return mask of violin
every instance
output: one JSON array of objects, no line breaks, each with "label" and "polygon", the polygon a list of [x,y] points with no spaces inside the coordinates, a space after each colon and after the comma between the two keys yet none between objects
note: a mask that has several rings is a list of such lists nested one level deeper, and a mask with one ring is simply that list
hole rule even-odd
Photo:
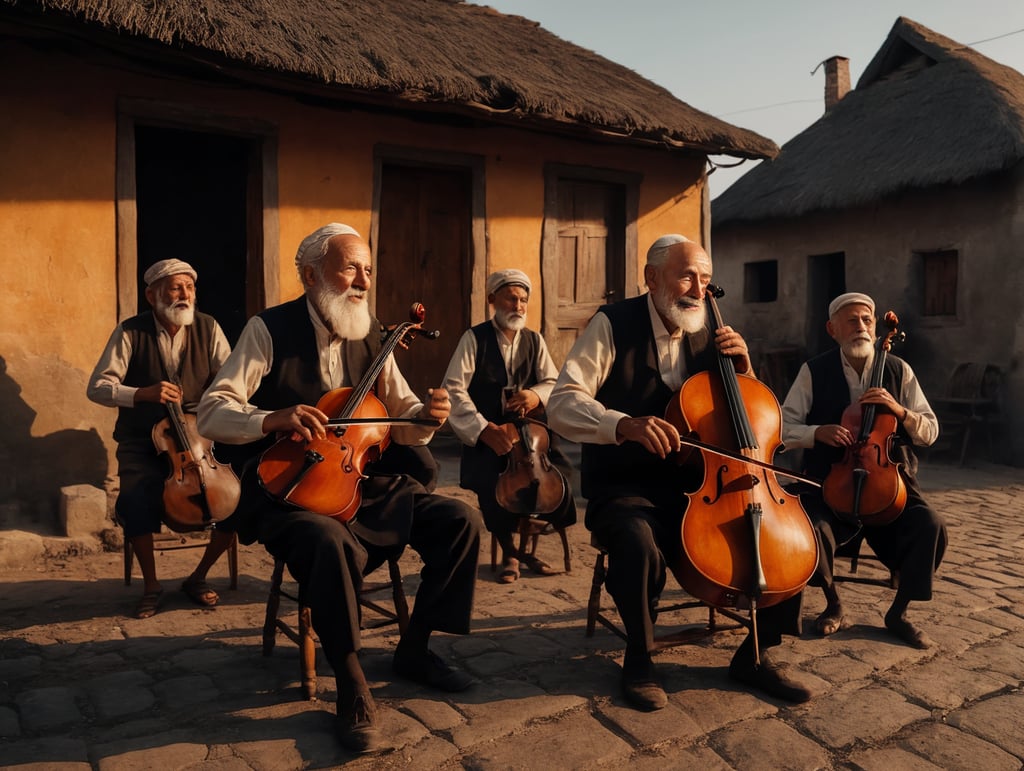
[{"label": "violin", "polygon": [[[888,409],[878,404],[852,404],[844,410],[840,422],[855,438],[854,443],[845,449],[842,460],[833,464],[822,485],[822,492],[825,503],[840,516],[867,526],[881,526],[891,523],[903,512],[907,498],[906,485],[900,473],[901,464],[893,457],[898,425],[897,417]],[[885,315],[883,320],[889,331],[878,339],[868,387],[882,387],[885,359],[893,344],[905,340],[905,334],[897,331],[899,320],[891,309]]]},{"label": "violin", "polygon": [[[717,367],[690,377],[670,403],[666,416],[682,433],[696,437],[704,469],[703,482],[696,492],[688,493],[689,503],[682,521],[682,552],[674,571],[687,592],[710,605],[721,608],[748,607],[757,661],[757,608],[774,605],[799,593],[813,574],[818,563],[817,540],[811,523],[797,496],[783,490],[769,461],[781,444],[781,408],[770,389],[751,375],[737,375],[731,359],[716,351]],[[706,294],[712,337],[723,324],[714,298],[725,294],[719,287],[709,284]]]},{"label": "violin", "polygon": [[549,514],[555,511],[564,500],[566,489],[565,479],[558,469],[552,464],[549,455],[550,439],[547,427],[541,422],[528,418],[521,418],[499,426],[514,444],[507,456],[507,467],[498,477],[495,492],[496,502],[507,511],[519,515]]},{"label": "violin", "polygon": [[[361,482],[368,477],[363,473],[368,464],[378,460],[390,442],[390,424],[438,425],[437,420],[389,417],[385,406],[373,392],[374,385],[388,358],[398,346],[406,347],[423,327],[426,311],[421,303],[414,303],[410,312],[410,321],[395,325],[388,333],[379,352],[357,385],[330,390],[321,397],[316,407],[329,416],[326,438],[315,437],[310,441],[296,441],[290,436],[283,437],[263,453],[258,464],[258,479],[264,490],[274,498],[305,510],[347,522],[355,516],[362,502]],[[439,333],[429,332],[423,336],[434,339]]]},{"label": "violin", "polygon": [[164,523],[177,533],[204,529],[234,513],[240,496],[240,483],[230,466],[217,463],[212,453],[212,442],[198,435],[195,415],[185,414],[179,402],[166,402],[168,416],[153,426],[151,437],[157,452],[166,454],[170,465],[170,472],[164,484],[163,500],[164,508]]}]

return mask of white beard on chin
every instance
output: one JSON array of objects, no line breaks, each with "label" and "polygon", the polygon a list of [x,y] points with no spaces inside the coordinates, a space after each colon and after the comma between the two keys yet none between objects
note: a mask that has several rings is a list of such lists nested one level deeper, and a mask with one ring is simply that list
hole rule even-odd
[{"label": "white beard on chin", "polygon": [[653,299],[656,309],[673,324],[687,334],[693,334],[703,329],[706,323],[706,307],[703,302],[697,301],[699,308],[695,310],[684,310],[679,303],[686,304],[690,303],[690,298],[681,298],[677,301],[670,297],[666,289],[659,289],[654,294]]},{"label": "white beard on chin", "polygon": [[843,348],[844,354],[848,360],[867,360],[873,353],[874,346],[871,341],[863,340],[858,340],[849,343]]},{"label": "white beard on chin", "polygon": [[507,311],[497,310],[495,313],[496,322],[500,328],[514,331],[518,331],[524,328],[526,323],[526,314],[517,315]]},{"label": "white beard on chin", "polygon": [[167,303],[161,298],[157,298],[155,302],[155,310],[158,316],[174,326],[181,327],[189,326],[194,322],[195,305],[189,302],[188,307],[175,307]]},{"label": "white beard on chin", "polygon": [[[341,293],[329,286],[318,286],[313,292],[313,301],[334,334],[342,339],[353,340],[361,340],[369,334],[371,323],[365,292],[350,288]],[[358,296],[362,297],[361,302],[354,302],[349,299]]]}]

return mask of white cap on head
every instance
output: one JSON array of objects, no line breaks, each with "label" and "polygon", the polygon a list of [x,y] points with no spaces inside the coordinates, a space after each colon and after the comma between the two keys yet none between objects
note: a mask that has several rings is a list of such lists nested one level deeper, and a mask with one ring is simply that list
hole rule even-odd
[{"label": "white cap on head", "polygon": [[674,245],[686,243],[693,243],[691,240],[680,234],[667,234],[658,238],[649,248],[646,257],[646,261],[653,265],[657,265],[664,261],[666,251]]},{"label": "white cap on head", "polygon": [[297,268],[301,270],[302,265],[318,260],[323,257],[326,252],[328,240],[339,235],[353,235],[357,237],[362,237],[355,229],[347,225],[339,223],[330,223],[321,227],[303,239],[297,251],[295,262]]},{"label": "white cap on head", "polygon": [[503,287],[509,285],[518,285],[523,287],[529,293],[533,290],[530,279],[523,271],[516,269],[505,269],[491,274],[486,281],[486,293],[489,295],[493,294]]},{"label": "white cap on head", "polygon": [[197,281],[197,273],[191,265],[179,259],[172,258],[160,261],[154,264],[147,269],[144,274],[143,279],[147,287],[164,278],[175,275],[184,274],[189,275],[193,281]]},{"label": "white cap on head", "polygon": [[829,318],[836,313],[842,308],[850,304],[863,304],[870,308],[872,315],[875,313],[875,304],[871,297],[863,293],[849,292],[836,297],[829,305]]}]

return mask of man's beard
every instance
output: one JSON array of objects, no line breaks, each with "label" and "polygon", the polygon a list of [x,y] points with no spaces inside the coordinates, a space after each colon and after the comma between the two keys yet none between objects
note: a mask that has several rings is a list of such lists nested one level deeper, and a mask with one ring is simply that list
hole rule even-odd
[{"label": "man's beard", "polygon": [[872,354],[874,346],[873,342],[869,340],[854,340],[841,347],[848,360],[867,360]]},{"label": "man's beard", "polygon": [[[693,334],[703,329],[706,323],[706,308],[703,302],[686,297],[673,299],[667,287],[661,287],[654,292],[653,299],[656,309],[673,324],[685,333]],[[683,309],[688,307],[697,307],[696,311]]]},{"label": "man's beard", "polygon": [[495,320],[500,328],[514,331],[518,331],[524,328],[526,323],[526,313],[520,314],[508,311],[500,310],[495,310]]},{"label": "man's beard", "polygon": [[[370,333],[371,319],[364,291],[350,287],[342,293],[328,285],[318,284],[313,293],[314,304],[333,333],[340,338],[350,340],[361,340]],[[362,297],[361,302],[351,302],[350,297]]]},{"label": "man's beard", "polygon": [[178,301],[174,303],[168,303],[161,297],[155,298],[155,311],[157,316],[168,322],[173,326],[180,327],[190,326],[194,320],[195,307],[193,302],[189,301]]}]

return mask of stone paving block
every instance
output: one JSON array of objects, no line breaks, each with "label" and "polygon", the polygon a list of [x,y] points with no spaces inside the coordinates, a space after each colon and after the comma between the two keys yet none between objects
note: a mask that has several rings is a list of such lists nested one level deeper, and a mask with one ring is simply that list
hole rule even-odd
[{"label": "stone paving block", "polygon": [[516,731],[532,720],[550,717],[587,704],[583,698],[567,695],[550,695],[539,689],[526,683],[515,681],[501,681],[477,686],[453,699],[458,707],[467,717],[467,723],[452,728],[451,739],[459,748],[467,748],[488,740],[493,740]]},{"label": "stone paving block", "polygon": [[973,768],[988,771],[1020,771],[1021,761],[994,744],[976,736],[967,730],[959,730],[953,726],[934,723],[929,723],[913,729],[899,740],[899,744],[940,767],[947,769],[964,769]]},{"label": "stone paving block", "polygon": [[896,667],[901,667],[930,658],[935,652],[917,650],[903,643],[883,630],[872,627],[855,627],[850,630],[849,642],[845,643],[847,654],[871,666],[878,672],[884,672]]},{"label": "stone paving block", "polygon": [[779,711],[777,707],[765,699],[746,690],[742,690],[738,683],[735,690],[725,690],[729,686],[705,684],[696,684],[692,687],[683,691],[668,692],[670,702],[676,705],[683,712],[691,717],[703,733],[710,733],[732,723],[752,718],[772,715]]},{"label": "stone paving block", "polygon": [[378,703],[378,721],[382,735],[391,747],[398,748],[414,745],[426,738],[431,733],[424,725],[413,717]]},{"label": "stone paving block", "polygon": [[958,662],[961,666],[982,672],[995,672],[1003,674],[1014,680],[1020,681],[1024,679],[1024,650],[1011,642],[1011,638],[1007,638],[977,646],[965,652],[959,657]]},{"label": "stone paving block", "polygon": [[708,747],[700,746],[679,747],[670,745],[634,753],[628,764],[629,771],[720,771],[734,771],[733,767]]},{"label": "stone paving block", "polygon": [[709,745],[728,763],[736,769],[773,771],[782,768],[792,771],[802,770],[815,771],[828,765],[829,755],[824,749],[786,724],[779,721],[767,720],[749,720],[733,724],[709,738]]},{"label": "stone paving block", "polygon": [[972,647],[988,640],[995,636],[997,631],[990,625],[969,617],[954,615],[955,623],[938,623],[929,625],[925,630],[941,651],[948,655],[958,655]]},{"label": "stone paving block", "polygon": [[1024,705],[1024,693],[1017,691],[1008,695],[995,697],[979,703],[968,706],[949,715],[947,721],[949,725],[961,728],[985,739],[1020,759],[1024,757],[1024,723],[1020,718]]},{"label": "stone paving block", "polygon": [[[352,759],[344,765],[345,771],[381,771],[381,769],[401,769],[401,771],[436,771],[440,768],[449,768],[448,763],[459,754],[458,747],[438,736],[428,736],[416,744],[404,746],[394,750],[386,750],[370,755]],[[266,771],[277,771],[275,768]]]},{"label": "stone paving block", "polygon": [[523,733],[501,739],[473,751],[465,760],[465,766],[482,771],[493,769],[521,769],[528,771],[539,768],[589,768],[624,763],[631,753],[630,745],[610,731],[587,712],[580,711],[555,722],[544,722],[530,728]]},{"label": "stone paving block", "polygon": [[879,749],[872,749],[851,753],[850,760],[855,768],[861,771],[892,771],[897,768],[901,771],[942,771],[945,767],[936,765],[908,751],[893,746]]},{"label": "stone paving block", "polygon": [[171,663],[177,668],[195,671],[204,671],[217,670],[224,665],[232,662],[235,655],[229,650],[218,648],[201,648],[184,650],[171,657]]},{"label": "stone paving block", "polygon": [[502,650],[495,650],[473,657],[465,662],[466,669],[480,677],[488,677],[500,673],[519,670],[533,662],[533,658],[521,655],[515,655]]},{"label": "stone paving block", "polygon": [[928,711],[909,703],[896,692],[887,688],[869,686],[850,691],[836,692],[821,700],[812,713],[805,711],[796,716],[796,722],[803,730],[829,747],[838,749],[849,745],[858,740],[869,742],[880,741],[901,728],[918,720],[925,720],[931,716]]},{"label": "stone paving block", "polygon": [[20,693],[15,699],[23,730],[30,733],[50,731],[80,722],[83,718],[75,699],[82,694],[78,688],[58,686],[34,689]]},{"label": "stone paving block", "polygon": [[903,672],[895,673],[886,679],[889,687],[928,707],[948,710],[958,708],[965,703],[999,691],[1010,682],[1007,678],[988,673],[966,669],[947,659],[943,658]]},{"label": "stone paving block", "polygon": [[7,659],[0,659],[0,682],[9,683],[38,677],[42,663],[42,658],[36,654],[26,656],[18,656]]},{"label": "stone paving block", "polygon": [[862,680],[871,676],[875,670],[871,665],[842,653],[833,654],[809,661],[804,665],[803,670],[817,676],[830,685],[841,685],[856,680]]},{"label": "stone paving block", "polygon": [[21,728],[17,712],[9,707],[5,706],[0,706],[0,738],[7,739],[13,739],[21,736]]},{"label": "stone paving block", "polygon": [[565,650],[564,646],[544,635],[533,633],[526,633],[519,635],[509,636],[502,641],[501,648],[512,655],[528,657],[532,661],[545,658],[549,658],[563,655]]},{"label": "stone paving block", "polygon": [[210,677],[203,675],[189,675],[167,679],[154,686],[154,691],[164,707],[170,710],[176,710],[216,700],[219,692]]},{"label": "stone paving block", "polygon": [[499,647],[499,643],[490,637],[479,634],[469,634],[471,635],[461,636],[452,643],[452,650],[460,657],[466,658],[497,650]]},{"label": "stone paving block", "polygon": [[426,699],[408,699],[402,701],[398,708],[406,712],[422,723],[429,731],[434,732],[449,730],[465,722],[465,718],[450,705],[442,701]]},{"label": "stone paving block", "polygon": [[623,697],[613,700],[599,700],[596,705],[596,713],[604,718],[603,723],[612,726],[617,734],[625,737],[636,746],[653,747],[665,742],[677,742],[687,744],[704,734],[701,727],[687,714],[671,703],[664,709],[653,712],[641,712],[627,705]]},{"label": "stone paving block", "polygon": [[99,748],[99,757],[97,764],[99,771],[138,771],[138,769],[164,769],[181,768],[202,762],[207,758],[208,750],[206,744],[191,742],[174,742],[161,740],[156,736],[152,745],[135,749],[125,749],[121,750],[109,745]]},{"label": "stone paving block", "polygon": [[239,742],[228,745],[232,752],[247,763],[252,769],[265,769],[269,771],[276,769],[298,769],[304,766],[303,758],[296,745],[296,740],[289,738],[260,741]]},{"label": "stone paving block", "polygon": [[84,740],[60,736],[41,739],[30,739],[3,743],[0,759],[5,768],[14,767],[48,769],[59,771],[93,768],[89,762],[89,748]]}]

